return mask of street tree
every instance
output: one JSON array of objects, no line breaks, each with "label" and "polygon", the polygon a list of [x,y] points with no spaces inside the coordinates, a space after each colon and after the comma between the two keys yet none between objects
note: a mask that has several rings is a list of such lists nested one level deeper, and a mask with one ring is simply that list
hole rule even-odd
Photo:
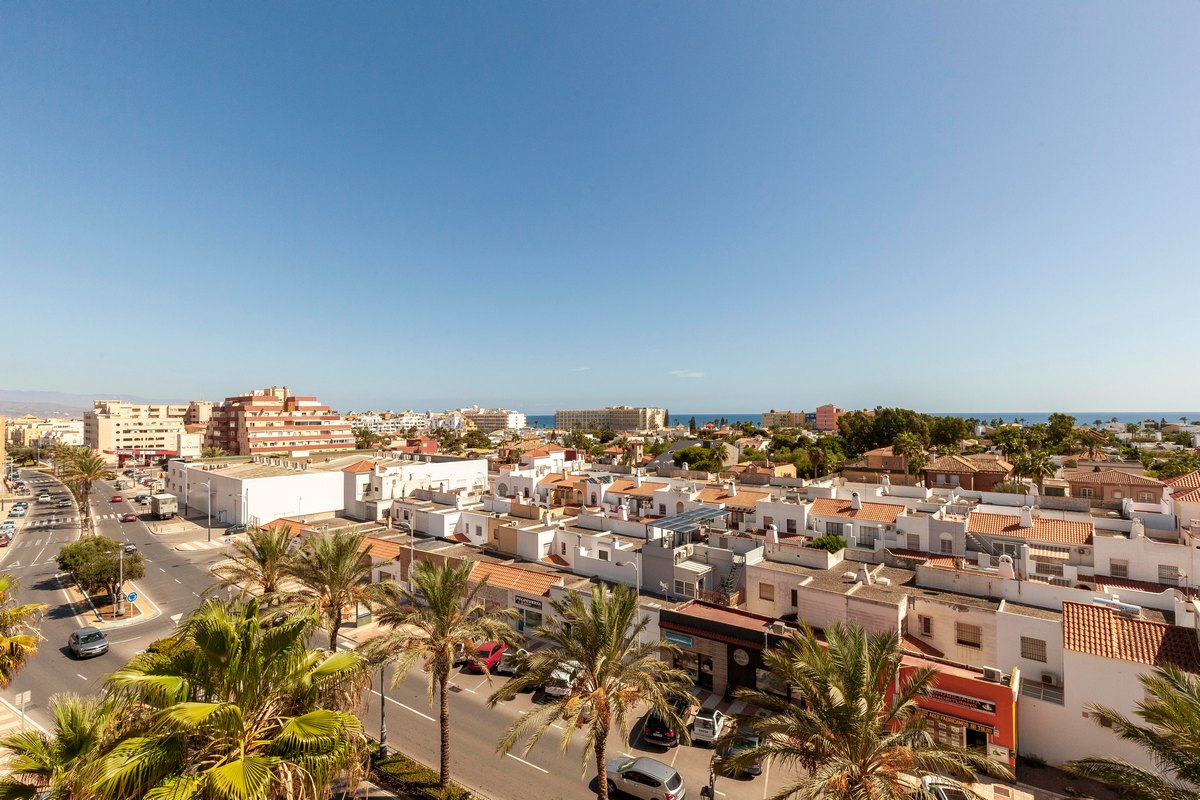
[{"label": "street tree", "polygon": [[334,652],[337,646],[337,637],[343,623],[343,614],[348,610],[357,608],[360,603],[369,604],[375,590],[371,583],[372,566],[369,556],[370,546],[365,544],[366,534],[317,533],[310,536],[294,558],[288,560],[284,566],[283,573],[299,585],[295,590],[284,595],[283,606],[293,608],[311,604],[318,610],[324,630],[329,634],[329,651]]},{"label": "street tree", "polygon": [[111,602],[116,602],[123,589],[124,581],[137,580],[145,576],[144,559],[139,551],[123,555],[124,544],[102,535],[80,539],[62,547],[56,557],[56,562],[62,571],[70,573],[81,590],[89,595],[104,592]]},{"label": "street tree", "polygon": [[0,574],[0,687],[7,687],[22,667],[37,653],[41,639],[38,629],[42,613],[47,607],[43,604],[21,604],[16,602],[15,595],[18,585],[15,579],[6,574]]},{"label": "street tree", "polygon": [[229,587],[240,587],[242,597],[252,594],[259,597],[260,607],[269,607],[280,603],[282,582],[286,576],[288,565],[292,562],[295,540],[285,524],[266,527],[253,526],[248,530],[246,539],[233,541],[233,554],[230,559],[217,565],[212,571],[218,580],[206,590],[206,594]]},{"label": "street tree", "polygon": [[64,480],[73,488],[80,510],[81,535],[86,536],[90,530],[91,512],[90,495],[93,484],[97,481],[110,477],[112,471],[102,458],[85,449],[77,449],[67,462],[64,472]]}]

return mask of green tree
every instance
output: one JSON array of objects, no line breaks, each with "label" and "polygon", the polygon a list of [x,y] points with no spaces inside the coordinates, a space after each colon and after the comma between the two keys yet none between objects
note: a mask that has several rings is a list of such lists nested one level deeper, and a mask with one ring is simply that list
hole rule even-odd
[{"label": "green tree", "polygon": [[462,443],[465,448],[474,449],[490,449],[492,446],[491,442],[486,433],[477,429],[469,429],[464,434],[462,438]]},{"label": "green tree", "polygon": [[1131,800],[1200,800],[1200,760],[1196,757],[1200,749],[1200,678],[1167,663],[1138,678],[1144,689],[1144,699],[1136,705],[1135,719],[1125,717],[1112,709],[1098,705],[1088,705],[1089,714],[1096,723],[1108,726],[1122,739],[1135,743],[1145,750],[1157,767],[1152,770],[1139,767],[1123,759],[1095,756],[1069,762],[1063,766],[1074,774],[1099,780],[1117,789],[1121,797]]},{"label": "green tree", "polygon": [[605,776],[608,737],[614,722],[624,740],[628,738],[630,716],[639,704],[648,704],[686,736],[686,729],[671,707],[672,700],[690,701],[688,674],[670,666],[659,654],[672,655],[679,649],[665,641],[639,642],[650,620],[640,614],[637,592],[623,585],[609,592],[604,586],[595,586],[588,600],[577,592],[552,602],[557,617],[549,617],[535,635],[550,642],[550,646],[531,655],[525,672],[498,689],[487,701],[492,706],[521,692],[545,685],[557,673],[570,672],[575,675],[567,695],[553,699],[522,714],[505,732],[497,749],[505,755],[525,740],[524,755],[561,719],[565,720],[560,746],[565,753],[578,730],[583,729],[585,769],[589,751],[595,761],[598,797],[607,800],[611,790]]},{"label": "green tree", "polygon": [[257,602],[207,600],[183,626],[171,647],[138,655],[109,678],[107,686],[116,697],[129,700],[133,729],[100,760],[98,791],[104,798],[203,798],[207,800],[249,800],[253,798],[285,798],[309,800],[326,797],[334,776],[355,777],[365,765],[367,749],[359,720],[353,712],[369,677],[366,661],[354,651],[328,653],[308,648],[307,641],[318,621],[312,609],[297,614],[270,630],[260,626]]},{"label": "green tree", "polygon": [[202,458],[209,459],[213,459],[223,457],[229,454],[221,447],[206,447],[202,449],[201,454]]},{"label": "green tree", "polygon": [[91,516],[90,495],[93,483],[111,476],[110,469],[103,459],[81,448],[67,461],[64,471],[64,479],[72,487],[80,508],[81,536],[86,536],[90,530]]},{"label": "green tree", "polygon": [[991,437],[993,444],[1000,448],[1006,459],[1011,461],[1013,457],[1022,453],[1028,449],[1028,435],[1024,429],[1017,427],[1002,427],[993,431]]},{"label": "green tree", "polygon": [[909,474],[916,474],[924,467],[928,460],[923,443],[917,435],[911,432],[902,432],[895,437],[892,444],[893,455],[905,458]]},{"label": "green tree", "polygon": [[46,605],[42,604],[18,604],[14,596],[19,584],[8,574],[0,574],[0,687],[7,687],[22,667],[37,653],[41,639],[37,628]]},{"label": "green tree", "polygon": [[90,595],[103,591],[113,603],[123,590],[123,581],[142,579],[145,573],[144,561],[140,552],[122,554],[124,544],[102,535],[80,539],[62,547],[55,558],[60,570],[70,573],[81,590]]},{"label": "green tree", "polygon": [[948,416],[941,416],[932,419],[930,427],[930,443],[940,448],[940,452],[958,453],[963,440],[970,438],[973,428],[969,420],[958,417]]},{"label": "green tree", "polygon": [[1056,412],[1049,414],[1046,429],[1045,445],[1055,452],[1061,452],[1063,448],[1069,445],[1073,438],[1076,421],[1076,417],[1066,414]]},{"label": "green tree", "polygon": [[283,572],[299,584],[298,588],[283,598],[284,605],[293,608],[308,604],[316,607],[329,638],[329,651],[336,651],[338,633],[343,625],[343,615],[347,609],[356,609],[359,603],[369,604],[376,590],[370,583],[372,568],[369,556],[370,546],[364,546],[366,534],[319,533],[311,535],[297,554],[284,565]]},{"label": "green tree", "polygon": [[795,703],[756,689],[737,689],[735,696],[768,712],[762,716],[749,716],[740,722],[760,736],[758,745],[721,758],[721,764],[737,770],[758,759],[770,759],[792,769],[798,777],[774,797],[831,800],[897,800],[913,796],[906,779],[942,773],[964,782],[973,780],[977,771],[1010,779],[1009,771],[980,752],[936,741],[918,711],[917,699],[936,685],[937,673],[932,667],[903,672],[899,638],[893,633],[869,636],[861,627],[835,625],[826,629],[823,643],[807,625],[776,648],[764,651],[764,664],[781,682],[792,687]]},{"label": "green tree", "polygon": [[250,528],[246,539],[233,541],[233,554],[230,559],[219,564],[211,570],[218,580],[205,593],[228,587],[240,587],[242,597],[252,594],[258,595],[261,606],[267,607],[280,603],[282,582],[287,574],[287,568],[291,561],[295,542],[287,526],[281,524],[264,528],[256,526]]},{"label": "green tree", "polygon": [[698,428],[696,418],[697,417],[693,416],[689,419],[688,425],[688,429],[690,433],[695,434]]},{"label": "green tree", "polygon": [[391,662],[395,664],[391,686],[396,687],[419,663],[427,670],[431,705],[435,694],[439,701],[440,749],[440,786],[444,789],[450,785],[450,724],[449,683],[456,652],[491,640],[516,641],[516,633],[507,622],[517,617],[513,609],[488,610],[479,596],[486,591],[486,582],[470,583],[470,576],[475,563],[468,561],[455,564],[448,561],[440,565],[424,562],[416,564],[412,573],[415,592],[390,581],[380,584],[375,614],[378,622],[390,632],[372,640],[362,651],[372,662]]},{"label": "green tree", "polygon": [[53,721],[52,732],[48,734],[36,729],[26,729],[3,736],[0,740],[0,748],[12,753],[6,765],[7,774],[0,778],[0,798],[7,800],[80,800],[94,796],[92,790],[98,779],[99,759],[114,740],[118,731],[118,704],[98,696],[82,697],[72,694],[57,694],[50,699],[50,715]]},{"label": "green tree", "polygon": [[362,427],[354,428],[355,444],[356,449],[363,450],[372,449],[381,442],[381,436],[376,432],[368,428]]},{"label": "green tree", "polygon": [[1041,490],[1044,486],[1044,479],[1053,476],[1058,469],[1045,451],[1035,450],[1021,456],[1014,465],[1015,471],[1018,471],[1021,476],[1033,479]]}]

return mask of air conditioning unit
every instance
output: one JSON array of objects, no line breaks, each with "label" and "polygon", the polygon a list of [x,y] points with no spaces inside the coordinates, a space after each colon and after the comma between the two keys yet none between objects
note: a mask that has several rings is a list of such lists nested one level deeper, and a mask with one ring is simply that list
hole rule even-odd
[{"label": "air conditioning unit", "polygon": [[1046,671],[1041,672],[1041,678],[1042,682],[1045,686],[1054,687],[1060,686],[1061,680],[1057,673]]},{"label": "air conditioning unit", "polygon": [[1002,671],[996,667],[984,666],[983,669],[983,678],[987,681],[999,683],[1003,676]]}]

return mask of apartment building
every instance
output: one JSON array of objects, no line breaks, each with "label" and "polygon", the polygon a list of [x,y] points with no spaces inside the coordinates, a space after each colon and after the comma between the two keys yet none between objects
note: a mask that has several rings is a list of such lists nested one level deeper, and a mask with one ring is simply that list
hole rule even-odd
[{"label": "apartment building", "polygon": [[185,427],[189,412],[194,417],[201,413],[199,407],[204,403],[176,404],[139,404],[113,400],[96,400],[92,409],[85,412],[83,423],[84,445],[121,463],[130,458],[145,461],[166,456],[178,455],[180,436],[186,432]]},{"label": "apartment building", "polygon": [[833,404],[826,404],[816,408],[815,430],[823,432],[834,432],[838,430],[838,419],[847,412],[843,409],[838,407]]},{"label": "apartment building", "polygon": [[499,430],[520,430],[527,427],[527,419],[524,413],[508,409],[497,408],[489,409],[474,406],[458,410],[461,414],[473,423],[475,428],[486,433]]},{"label": "apartment building", "polygon": [[593,430],[607,428],[616,431],[631,431],[658,430],[666,427],[669,416],[666,408],[640,407],[622,405],[597,409],[575,410],[558,410],[555,414],[555,428],[566,430]]},{"label": "apartment building", "polygon": [[788,411],[778,411],[772,409],[762,414],[761,419],[761,427],[765,429],[771,429],[794,428],[803,427],[805,420],[805,415],[803,411],[796,412]]},{"label": "apartment building", "polygon": [[35,418],[31,414],[9,421],[8,430],[8,440],[15,444],[28,447],[38,446],[45,447],[55,444],[77,447],[84,445],[84,424],[82,420],[65,418]]},{"label": "apartment building", "polygon": [[296,396],[286,387],[272,387],[225,399],[213,409],[205,437],[204,446],[220,448],[230,455],[257,455],[261,454],[303,456],[354,448],[355,440],[350,424],[338,413],[311,396]]}]

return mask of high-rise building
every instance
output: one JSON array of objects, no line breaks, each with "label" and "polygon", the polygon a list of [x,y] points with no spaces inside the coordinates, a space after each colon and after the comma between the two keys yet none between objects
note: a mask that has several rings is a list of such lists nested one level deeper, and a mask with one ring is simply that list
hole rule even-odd
[{"label": "high-rise building", "polygon": [[773,409],[763,413],[761,417],[761,427],[766,429],[785,428],[796,428],[803,427],[805,419],[805,413],[802,411],[798,412],[786,411],[777,411]]},{"label": "high-rise building", "polygon": [[229,398],[213,407],[203,446],[220,448],[230,455],[247,455],[264,454],[304,456],[322,452],[353,449],[355,441],[351,426],[341,415],[312,396],[296,396],[286,387],[272,387]]},{"label": "high-rise building", "polygon": [[578,429],[589,430],[608,428],[615,431],[630,431],[653,430],[665,428],[669,417],[667,409],[648,407],[635,407],[624,405],[597,409],[575,410],[557,410],[555,416],[555,428],[570,430]]},{"label": "high-rise building", "polygon": [[815,426],[816,430],[823,432],[832,432],[838,430],[838,420],[846,413],[844,409],[838,407],[833,404],[828,404],[817,407]]},{"label": "high-rise building", "polygon": [[189,406],[180,404],[138,404],[112,400],[96,400],[93,408],[84,413],[83,434],[84,445],[103,455],[123,462],[128,458],[150,460],[156,457],[176,455],[179,435],[184,432],[184,419]]},{"label": "high-rise building", "polygon": [[498,430],[519,430],[527,427],[526,415],[521,412],[501,408],[485,409],[474,406],[470,408],[460,409],[460,413],[474,424],[475,428],[486,433]]}]

